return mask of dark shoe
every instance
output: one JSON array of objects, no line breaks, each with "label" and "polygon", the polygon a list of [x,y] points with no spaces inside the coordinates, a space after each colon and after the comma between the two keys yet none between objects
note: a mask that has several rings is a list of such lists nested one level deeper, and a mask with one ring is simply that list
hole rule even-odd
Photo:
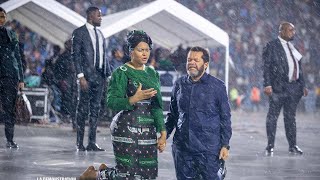
[{"label": "dark shoe", "polygon": [[86,151],[86,148],[81,144],[79,145],[77,145],[77,151]]},{"label": "dark shoe", "polygon": [[87,148],[85,149],[88,151],[105,151],[105,150],[101,148],[96,144],[88,144]]},{"label": "dark shoe", "polygon": [[266,149],[266,155],[273,155],[274,149],[272,146],[267,146]]},{"label": "dark shoe", "polygon": [[290,148],[289,149],[289,153],[302,155],[303,153],[303,151],[296,145]]},{"label": "dark shoe", "polygon": [[18,147],[18,145],[13,141],[7,141],[6,146],[6,147],[12,149],[10,148],[14,148],[17,149]]}]

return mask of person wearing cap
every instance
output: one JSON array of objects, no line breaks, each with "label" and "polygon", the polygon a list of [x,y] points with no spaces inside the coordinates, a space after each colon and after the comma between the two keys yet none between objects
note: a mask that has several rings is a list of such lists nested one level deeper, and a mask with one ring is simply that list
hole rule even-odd
[{"label": "person wearing cap", "polygon": [[[145,65],[148,61],[150,56],[150,52],[152,48],[152,39],[143,31],[134,30],[128,33],[127,38],[127,44],[129,51],[130,61],[116,69],[112,74],[108,89],[107,98],[107,106],[113,110],[118,112],[113,119],[110,125],[114,152],[116,163],[116,168],[118,172],[118,177],[124,179],[155,179],[158,175],[158,153],[157,148],[161,152],[165,149],[166,143],[166,132],[164,122],[162,99],[160,89],[160,84],[159,73],[153,69]],[[159,138],[156,137],[159,132]]]}]

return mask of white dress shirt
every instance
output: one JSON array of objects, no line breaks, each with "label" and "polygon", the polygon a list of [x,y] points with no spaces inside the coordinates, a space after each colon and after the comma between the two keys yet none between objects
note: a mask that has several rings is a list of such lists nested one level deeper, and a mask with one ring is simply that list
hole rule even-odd
[{"label": "white dress shirt", "polygon": [[[86,23],[86,26],[89,32],[93,46],[93,47],[95,53],[94,54],[94,66],[97,62],[96,61],[96,48],[97,50],[96,43],[96,38],[95,33],[94,26],[89,23]],[[103,43],[104,39],[102,34],[100,30],[99,31],[97,26],[96,29],[97,27],[97,32],[99,40],[99,52],[100,56],[99,61],[99,68],[102,68],[103,64],[103,51],[104,51],[103,47]]]},{"label": "white dress shirt", "polygon": [[295,48],[290,42],[286,41],[279,36],[280,37],[278,37],[285,51],[287,59],[289,70],[288,76],[291,83],[293,77],[294,67],[293,60],[289,50],[288,47],[287,43],[288,43],[294,57],[294,60],[296,64],[297,72],[297,79],[299,79],[299,63],[297,63],[301,60],[302,56]]}]

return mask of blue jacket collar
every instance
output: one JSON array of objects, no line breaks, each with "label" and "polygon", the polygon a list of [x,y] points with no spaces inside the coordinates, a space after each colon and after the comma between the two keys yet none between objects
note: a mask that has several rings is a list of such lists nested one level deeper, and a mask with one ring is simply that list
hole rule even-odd
[{"label": "blue jacket collar", "polygon": [[193,84],[196,83],[207,83],[209,79],[209,75],[205,72],[199,80],[200,81],[195,82],[194,83],[189,75],[187,77],[187,83]]}]

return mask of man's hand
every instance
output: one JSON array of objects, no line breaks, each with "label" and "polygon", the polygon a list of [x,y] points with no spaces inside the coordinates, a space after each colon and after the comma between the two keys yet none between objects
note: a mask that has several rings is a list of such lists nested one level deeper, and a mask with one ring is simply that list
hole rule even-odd
[{"label": "man's hand", "polygon": [[308,94],[308,89],[306,88],[304,88],[303,92],[304,90],[304,92],[303,96],[307,96]]},{"label": "man's hand", "polygon": [[88,90],[88,83],[86,79],[84,78],[86,77],[81,77],[80,80],[80,86],[81,90]]},{"label": "man's hand", "polygon": [[140,82],[139,85],[135,94],[129,98],[129,101],[131,105],[142,100],[148,99],[155,96],[157,93],[157,91],[152,88],[146,90],[142,90],[142,85]]},{"label": "man's hand", "polygon": [[268,96],[272,95],[273,90],[272,92],[272,86],[268,86],[264,88],[264,93]]},{"label": "man's hand", "polygon": [[229,151],[226,147],[222,147],[220,151],[219,159],[221,159],[226,160],[229,156]]},{"label": "man's hand", "polygon": [[18,86],[18,90],[20,90],[21,91],[24,87],[24,82],[19,82]]}]

